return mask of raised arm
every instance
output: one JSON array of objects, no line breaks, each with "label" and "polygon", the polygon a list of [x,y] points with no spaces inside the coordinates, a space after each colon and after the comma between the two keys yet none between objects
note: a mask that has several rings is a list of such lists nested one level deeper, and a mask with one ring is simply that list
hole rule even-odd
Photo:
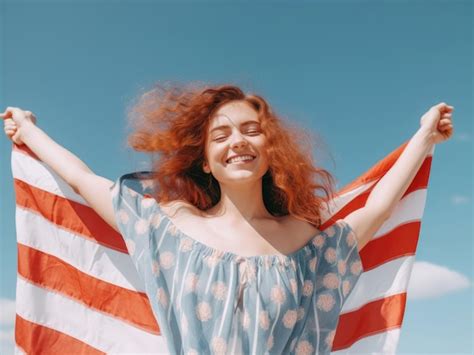
[{"label": "raised arm", "polygon": [[112,203],[110,188],[113,184],[112,181],[95,174],[89,167],[76,156],[57,143],[51,138],[35,124],[36,120],[35,116],[29,111],[24,111],[18,108],[12,107],[8,107],[5,112],[0,114],[0,118],[4,118],[4,129],[6,134],[14,143],[19,145],[26,144],[38,157],[43,162],[55,171],[63,180],[69,184],[76,193],[80,194],[89,205],[92,208],[113,228],[118,231],[115,220],[115,216]]},{"label": "raised arm", "polygon": [[364,207],[357,210],[348,215],[344,219],[352,228],[357,237],[359,250],[372,239],[374,234],[391,214],[398,203],[410,185],[420,168],[428,153],[435,144],[445,141],[453,135],[452,116],[453,106],[441,103],[432,107],[421,117],[419,129],[407,144],[404,150],[393,166],[380,180],[371,192]]}]

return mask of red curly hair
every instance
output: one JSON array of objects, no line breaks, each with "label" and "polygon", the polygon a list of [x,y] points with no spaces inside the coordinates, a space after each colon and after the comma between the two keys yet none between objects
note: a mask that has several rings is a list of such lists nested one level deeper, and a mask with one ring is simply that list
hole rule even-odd
[{"label": "red curly hair", "polygon": [[[205,145],[209,123],[215,112],[226,103],[236,100],[248,103],[257,111],[262,130],[266,137],[269,162],[269,169],[262,178],[263,200],[268,211],[275,216],[293,215],[318,227],[321,225],[321,205],[334,197],[334,179],[330,173],[313,165],[310,147],[303,147],[307,133],[298,127],[288,125],[272,111],[265,99],[255,94],[245,94],[239,87],[232,85],[218,85],[212,86],[193,82],[186,84],[155,84],[153,88],[138,97],[138,102],[132,106],[128,113],[130,122],[135,129],[128,137],[127,142],[134,150],[158,155],[153,158],[154,198],[161,203],[183,199],[203,211],[217,204],[220,199],[220,187],[218,181],[211,174],[207,174],[201,169],[205,156]],[[327,197],[323,198],[316,194],[315,190],[322,190]]]}]

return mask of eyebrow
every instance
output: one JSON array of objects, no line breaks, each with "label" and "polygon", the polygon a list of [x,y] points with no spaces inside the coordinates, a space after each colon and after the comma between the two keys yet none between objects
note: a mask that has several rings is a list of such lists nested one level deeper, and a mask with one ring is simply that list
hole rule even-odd
[{"label": "eyebrow", "polygon": [[[248,121],[244,122],[240,125],[242,126],[245,126],[254,123],[260,125],[260,121],[250,120]],[[215,127],[209,132],[211,133],[216,130],[226,128],[231,126],[228,125],[222,125]]]}]

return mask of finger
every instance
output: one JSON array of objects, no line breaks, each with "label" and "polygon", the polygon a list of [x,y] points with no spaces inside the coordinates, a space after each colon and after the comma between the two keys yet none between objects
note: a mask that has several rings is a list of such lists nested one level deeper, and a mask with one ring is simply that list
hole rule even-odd
[{"label": "finger", "polygon": [[444,136],[449,138],[451,135],[452,137],[453,131],[454,130],[448,130],[441,133],[444,135]]},{"label": "finger", "polygon": [[2,115],[2,118],[9,118],[13,117],[13,111],[14,107],[7,107],[5,111]]},{"label": "finger", "polygon": [[15,131],[18,129],[15,127],[5,127],[4,130],[7,131]]},{"label": "finger", "polygon": [[3,118],[12,118],[14,113],[20,114],[24,111],[17,107],[7,107],[6,111],[3,114]]},{"label": "finger", "polygon": [[454,107],[446,104],[447,105],[443,107],[442,110],[442,111],[452,113],[454,111]]},{"label": "finger", "polygon": [[5,119],[6,118],[12,117],[11,111],[10,113],[7,108],[5,111],[6,112],[1,113],[0,116]]},{"label": "finger", "polygon": [[449,105],[444,102],[442,102],[438,104],[432,107],[432,108],[436,109],[440,111],[450,111],[455,107],[453,107]]}]

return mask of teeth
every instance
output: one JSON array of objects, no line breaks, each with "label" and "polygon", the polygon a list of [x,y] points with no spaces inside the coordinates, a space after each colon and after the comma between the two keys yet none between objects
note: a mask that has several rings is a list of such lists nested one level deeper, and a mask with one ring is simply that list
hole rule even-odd
[{"label": "teeth", "polygon": [[241,161],[253,160],[255,158],[249,155],[243,155],[245,156],[240,156],[232,158],[228,160],[228,163],[231,163]]}]

